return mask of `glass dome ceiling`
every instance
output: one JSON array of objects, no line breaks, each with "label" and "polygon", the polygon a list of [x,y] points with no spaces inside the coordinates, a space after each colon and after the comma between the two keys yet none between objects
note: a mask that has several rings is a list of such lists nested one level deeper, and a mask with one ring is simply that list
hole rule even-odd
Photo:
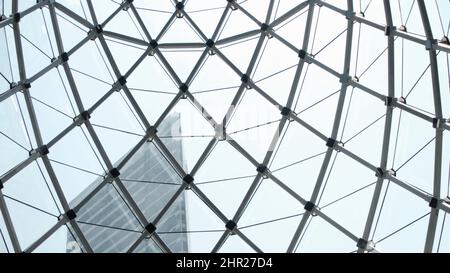
[{"label": "glass dome ceiling", "polygon": [[[1,252],[64,252],[75,249],[85,252],[107,251],[98,241],[114,232],[125,238],[119,251],[262,252],[450,252],[450,221],[445,219],[449,211],[450,126],[449,51],[450,3],[443,0],[374,1],[220,0],[155,1],[75,0],[2,0],[1,4],[0,39],[0,212]],[[184,223],[171,222],[175,207],[182,206]],[[94,209],[89,202],[109,197],[110,205]],[[182,236],[186,236],[187,248],[179,250],[173,243]],[[150,170],[137,179],[130,174],[138,168]],[[162,130],[162,124],[175,118],[177,126]],[[165,194],[150,195],[152,185],[161,189]],[[150,210],[142,200],[149,197],[154,203]],[[133,189],[137,184],[144,185],[139,195]],[[117,221],[106,221],[106,215],[113,215]],[[95,227],[97,233],[92,237],[88,231]],[[87,218],[94,212],[103,216]]]}]

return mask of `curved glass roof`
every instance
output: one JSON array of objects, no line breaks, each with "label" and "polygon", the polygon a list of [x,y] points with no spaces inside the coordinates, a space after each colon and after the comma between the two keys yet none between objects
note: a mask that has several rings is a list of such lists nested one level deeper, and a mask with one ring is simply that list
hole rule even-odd
[{"label": "curved glass roof", "polygon": [[450,252],[449,192],[450,144],[450,90],[449,51],[450,5],[448,1],[238,0],[131,1],[101,0],[2,0],[1,4],[0,37],[0,210],[0,252],[360,252]]}]

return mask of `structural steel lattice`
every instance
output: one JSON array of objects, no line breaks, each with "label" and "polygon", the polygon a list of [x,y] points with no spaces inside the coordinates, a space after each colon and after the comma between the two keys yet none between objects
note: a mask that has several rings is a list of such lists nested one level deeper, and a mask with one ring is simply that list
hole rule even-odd
[{"label": "structural steel lattice", "polygon": [[[439,40],[433,36],[424,0],[416,1],[427,39],[420,38],[393,24],[390,1],[383,0],[386,21],[384,25],[369,21],[365,16],[354,11],[353,1],[347,0],[347,9],[343,10],[327,2],[319,0],[304,1],[276,19],[272,18],[275,0],[271,0],[264,21],[260,21],[256,18],[238,2],[231,0],[226,1],[226,6],[212,36],[207,37],[184,8],[185,1],[179,2],[173,0],[174,10],[169,20],[157,36],[151,36],[132,0],[123,1],[104,22],[99,22],[91,0],[85,0],[92,20],[87,20],[55,0],[42,0],[26,10],[18,10],[18,0],[13,0],[11,15],[0,20],[0,28],[12,26],[20,81],[0,94],[0,102],[18,93],[23,94],[37,145],[30,153],[28,158],[0,176],[0,189],[8,187],[8,181],[31,163],[40,158],[56,192],[58,200],[65,211],[54,226],[33,244],[26,246],[20,245],[4,196],[0,192],[0,208],[14,252],[32,252],[63,225],[70,225],[83,251],[93,252],[88,241],[84,236],[76,220],[77,212],[109,182],[116,185],[144,228],[137,241],[131,244],[128,251],[133,252],[145,238],[149,237],[165,252],[171,252],[158,233],[158,223],[176,200],[185,189],[191,189],[224,224],[225,230],[211,252],[218,252],[230,235],[237,235],[256,252],[263,252],[259,246],[240,231],[239,220],[261,181],[267,177],[299,202],[305,211],[290,243],[286,248],[287,252],[293,252],[310,217],[320,217],[352,240],[359,252],[378,251],[370,236],[380,199],[383,184],[390,181],[420,198],[431,207],[424,252],[432,252],[435,239],[439,213],[450,213],[450,204],[441,194],[441,181],[443,145],[443,134],[450,129],[449,121],[443,115],[436,52],[450,53],[450,46],[446,40]],[[327,149],[311,196],[304,196],[290,188],[267,167],[275,154],[272,148],[268,150],[263,161],[259,162],[253,157],[227,133],[228,124],[247,88],[253,89],[280,111],[281,118],[272,142],[278,144],[280,134],[289,122],[298,123],[322,140]],[[363,234],[353,234],[324,212],[316,205],[332,156],[334,152],[339,152],[372,171],[377,178]],[[435,131],[433,194],[425,193],[411,184],[396,177],[396,173],[387,167],[393,113],[397,108],[429,123],[430,129]],[[48,155],[54,145],[62,139],[77,126],[84,126],[108,169],[104,181],[100,184],[76,206],[70,207]],[[152,141],[161,152],[179,176],[181,183],[177,191],[152,222],[145,217],[121,180],[120,170],[146,141]],[[204,162],[219,141],[225,141],[246,158],[256,169],[254,179],[234,215],[230,219],[208,198],[196,184],[194,178]],[[378,166],[368,162],[358,155],[358,151],[350,151],[337,140],[348,88],[355,88],[378,99],[380,104],[384,104],[386,113],[381,157]],[[166,147],[157,132],[158,126],[181,99],[188,99],[218,133],[211,140],[191,172],[187,173]],[[97,108],[116,91],[124,93],[146,130],[146,134],[122,160],[118,165],[113,165],[90,121]],[[435,110],[434,115],[424,113],[409,105],[401,98],[395,97],[394,50],[394,40],[398,37],[420,45],[429,53],[432,92]],[[31,96],[33,82],[56,67],[62,67],[76,104],[78,115],[73,118],[73,122],[49,142],[44,143]],[[292,109],[302,71],[306,65],[313,65],[334,76],[341,84],[331,135],[326,135],[303,120]],[[215,121],[188,89],[209,54],[215,54],[241,78],[241,84],[223,120]],[[364,24],[386,35],[388,63],[387,95],[363,85],[350,72],[350,66],[355,23]],[[127,86],[127,79],[145,58],[157,58],[179,88],[179,92],[154,124],[150,123]],[[91,40],[98,40],[116,77],[115,85],[90,108],[85,108],[79,94],[77,84],[70,68],[70,56]],[[270,38],[276,39],[298,55],[298,64],[287,101],[277,101],[256,84],[250,76],[261,53],[264,41]],[[329,9],[345,17],[347,22],[344,62],[342,70],[338,71],[317,60],[308,48],[314,11],[317,7]],[[48,9],[59,56],[43,69],[32,76],[27,73],[23,55],[20,22],[23,18],[41,8]],[[160,49],[203,49],[202,53],[186,81],[181,80]],[[128,71],[120,71],[104,37],[112,38],[147,48]],[[220,46],[258,36],[257,44],[247,69],[241,72],[221,51]],[[173,21],[183,17],[202,39],[204,43],[159,43],[162,37]],[[140,39],[103,29],[115,16],[124,10],[131,12],[146,38]],[[57,11],[77,22],[89,30],[88,35],[72,48],[64,48]],[[303,42],[299,45],[292,44],[275,32],[274,28],[301,13],[307,12]],[[242,12],[255,23],[255,30],[219,40],[219,34],[230,12]]]}]

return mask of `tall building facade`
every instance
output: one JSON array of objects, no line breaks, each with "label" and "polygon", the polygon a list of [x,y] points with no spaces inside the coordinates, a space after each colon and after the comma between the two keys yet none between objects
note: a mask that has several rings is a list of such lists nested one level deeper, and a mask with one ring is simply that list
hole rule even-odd
[{"label": "tall building facade", "polygon": [[[77,220],[83,233],[94,251],[102,253],[119,252],[125,252],[138,238],[142,229],[136,217],[125,202],[116,186],[108,183],[88,202],[77,212]],[[159,212],[179,187],[180,179],[160,153],[151,142],[146,142],[136,153],[121,170],[121,178],[125,186],[147,219],[152,220]],[[185,196],[183,193],[166,213],[156,227],[161,237],[173,252],[188,252],[188,235],[184,232],[186,228],[186,204]],[[158,129],[158,134],[162,136],[168,136],[163,138],[166,146],[177,160],[184,165],[182,142],[180,138],[172,138],[172,136],[181,134],[180,118],[179,113],[174,113],[166,118]],[[160,252],[159,248],[155,245],[151,239],[144,239],[134,252]],[[101,182],[101,178],[96,180],[72,201],[72,205],[76,205]],[[73,253],[81,251],[69,229],[67,244],[67,252]]]}]

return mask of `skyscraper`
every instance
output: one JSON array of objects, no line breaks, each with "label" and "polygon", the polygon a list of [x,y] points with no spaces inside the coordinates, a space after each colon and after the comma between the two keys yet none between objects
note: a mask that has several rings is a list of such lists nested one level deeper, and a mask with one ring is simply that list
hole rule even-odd
[{"label": "skyscraper", "polygon": [[[135,241],[140,232],[139,223],[113,184],[107,184],[87,203],[79,210],[77,219],[84,235],[95,252],[125,252]],[[134,198],[147,219],[153,219],[178,187],[179,179],[165,160],[158,155],[158,151],[151,142],[147,142],[142,147],[124,167],[121,171],[121,177],[128,191]],[[177,200],[157,225],[163,239],[173,252],[188,252],[187,234],[179,231],[186,231],[186,212],[185,197],[183,193]],[[182,143],[180,139],[170,137],[181,133],[180,118],[179,114],[171,114],[158,129],[159,135],[166,136],[165,143],[170,151],[179,162],[183,162],[183,154]],[[145,239],[134,252],[161,252],[152,240]],[[86,196],[96,186],[101,183],[102,178],[98,178],[71,202],[75,205]],[[67,253],[80,252],[80,248],[69,231],[67,245]]]}]

